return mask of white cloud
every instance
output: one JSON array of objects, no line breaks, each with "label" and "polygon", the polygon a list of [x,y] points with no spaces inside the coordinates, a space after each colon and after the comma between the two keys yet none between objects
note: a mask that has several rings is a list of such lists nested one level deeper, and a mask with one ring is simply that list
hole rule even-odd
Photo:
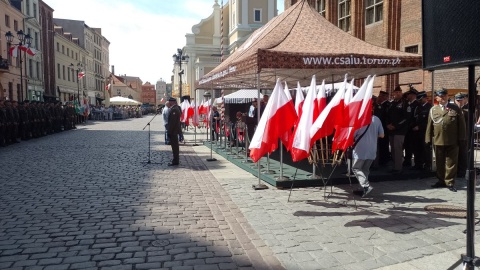
[{"label": "white cloud", "polygon": [[[140,77],[144,82],[148,81],[154,84],[158,79],[162,78],[169,83],[173,67],[172,56],[178,48],[182,48],[186,43],[185,35],[191,32],[192,26],[211,15],[213,11],[214,0],[102,0],[83,0],[81,4],[63,0],[43,0],[54,9],[54,18],[81,20],[91,27],[101,28],[103,36],[110,41],[110,65],[115,65],[115,74],[123,74]],[[283,0],[278,0],[280,9],[280,2],[283,11]],[[219,4],[223,3],[219,0]]]}]

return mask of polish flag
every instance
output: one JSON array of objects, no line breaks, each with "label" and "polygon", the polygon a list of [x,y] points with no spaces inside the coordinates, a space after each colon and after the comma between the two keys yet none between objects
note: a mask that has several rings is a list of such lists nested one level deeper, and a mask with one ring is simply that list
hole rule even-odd
[{"label": "polish flag", "polygon": [[110,90],[110,88],[111,84],[109,82],[109,84],[105,86],[105,90]]},{"label": "polish flag", "polygon": [[12,57],[18,57],[18,46],[12,46],[14,47],[10,47],[9,52]]},{"label": "polish flag", "polygon": [[192,125],[195,127],[198,127],[199,125],[199,113],[198,106],[195,101],[192,101],[191,105],[193,109],[192,121]]},{"label": "polish flag", "polygon": [[290,102],[285,94],[283,87],[279,79],[278,79],[275,87],[261,117],[249,147],[250,151],[250,157],[255,163],[263,156],[268,153],[270,153],[277,149],[278,145],[278,139],[282,137],[285,132],[293,126],[295,122],[295,109],[292,102]]},{"label": "polish flag", "polygon": [[[371,123],[371,100],[373,85],[373,77],[368,76],[363,85],[356,94],[349,102],[345,101],[345,106],[342,123],[336,129],[332,145],[332,151],[339,150],[345,151],[348,147],[353,145],[354,141],[354,134],[356,130],[363,126],[362,123],[365,117],[370,117],[370,121],[366,122]],[[370,105],[369,110],[370,114],[366,113],[366,109],[368,105]],[[353,88],[353,79],[351,85],[349,88]],[[372,90],[367,90],[371,84]],[[349,89],[347,93],[351,90]]]},{"label": "polish flag", "polygon": [[344,102],[346,79],[345,75],[345,80],[343,85],[337,92],[332,99],[325,108],[320,114],[313,124],[310,130],[310,135],[313,141],[323,138],[332,134],[336,123],[339,123],[342,118],[343,111],[344,107]]},{"label": "polish flag", "polygon": [[308,158],[312,144],[312,141],[310,135],[310,129],[313,123],[313,116],[315,104],[316,90],[316,79],[315,74],[312,78],[311,84],[306,97],[303,103],[302,110],[302,114],[295,128],[294,134],[291,147],[291,152],[292,160],[295,162],[299,161],[303,159]]},{"label": "polish flag", "polygon": [[183,99],[185,100],[181,103],[181,112],[182,110],[181,120],[179,121],[187,123],[188,119],[188,109],[190,106],[190,105],[187,99]]},{"label": "polish flag", "polygon": [[34,56],[37,52],[37,50],[32,48],[28,46],[18,46],[20,50],[24,51],[25,52],[31,56]]},{"label": "polish flag", "polygon": [[372,101],[373,87],[375,76],[376,75],[374,75],[369,82],[367,86],[366,92],[365,94],[358,118],[358,129],[362,127],[370,124],[372,120]]},{"label": "polish flag", "polygon": [[80,79],[84,77],[85,75],[86,74],[82,71],[78,73],[78,79]]},{"label": "polish flag", "polygon": [[302,110],[304,101],[304,96],[299,82],[297,82],[297,86],[295,102],[295,109],[298,119],[296,120],[299,120],[302,114]]},{"label": "polish flag", "polygon": [[319,90],[315,99],[315,105],[313,115],[313,121],[315,121],[326,106],[327,102],[325,87],[325,81],[323,80]]},{"label": "polish flag", "polygon": [[[292,139],[293,132],[292,128],[289,128],[281,138],[281,141],[286,148],[288,152],[290,149],[291,144],[290,142]],[[286,96],[289,101],[289,102],[293,104],[293,102],[291,94],[287,84],[287,82],[285,82],[285,86],[284,91]],[[295,114],[295,122],[297,122],[298,118]]]}]

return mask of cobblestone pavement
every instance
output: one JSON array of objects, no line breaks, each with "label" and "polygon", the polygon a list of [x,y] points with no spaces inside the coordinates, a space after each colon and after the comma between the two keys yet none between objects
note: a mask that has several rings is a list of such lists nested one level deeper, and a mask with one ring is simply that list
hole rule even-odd
[{"label": "cobblestone pavement", "polygon": [[[350,192],[358,184],[337,186],[330,189],[306,188],[294,189],[288,202],[289,190],[272,189],[253,191],[252,184],[258,183],[257,178],[213,153],[217,161],[207,162],[212,152],[204,146],[192,146],[204,136],[199,133],[195,142],[192,130],[185,133],[187,144],[181,146],[181,166],[172,168],[165,165],[171,158],[169,146],[163,145],[163,123],[156,117],[151,126],[151,152],[148,147],[148,129],[142,130],[152,116],[142,118],[120,121],[91,123],[78,129],[14,145],[0,149],[0,269],[285,269],[381,269],[385,270],[414,269],[447,269],[456,262],[465,251],[465,219],[438,215],[426,212],[424,206],[437,205],[465,207],[466,191],[463,187],[456,193],[443,189],[430,189],[433,179],[418,179],[375,183],[370,198],[353,200]],[[147,164],[150,151],[152,164]]]}]

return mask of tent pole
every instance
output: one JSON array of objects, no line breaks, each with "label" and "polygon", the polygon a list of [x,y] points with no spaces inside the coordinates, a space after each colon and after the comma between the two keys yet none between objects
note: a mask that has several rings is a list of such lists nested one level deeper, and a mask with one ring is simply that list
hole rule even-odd
[{"label": "tent pole", "polygon": [[[261,114],[260,106],[261,108],[260,99],[260,89],[261,91],[260,84],[260,72],[258,71],[256,75],[257,77],[257,94],[258,92],[257,99],[257,128],[260,121],[260,112]],[[261,174],[260,161],[261,159],[260,158],[257,162],[258,176],[258,184],[252,186],[254,190],[257,190],[268,189],[268,188],[265,184],[261,183]]]},{"label": "tent pole", "polygon": [[[210,105],[209,115],[206,117],[208,118],[207,120],[210,125],[212,124],[211,117],[211,116],[213,105],[214,94],[213,83],[212,84],[212,94],[210,100],[211,104]],[[211,158],[205,159],[210,162],[213,161],[217,161],[217,159],[215,158],[213,158],[213,141],[214,137],[210,138],[210,157]],[[209,125],[207,123],[207,140],[208,138],[208,127]],[[212,129],[212,127],[209,128]]]},{"label": "tent pole", "polygon": [[[195,89],[194,91],[195,95],[195,101],[196,99],[194,110],[194,118],[195,116],[195,112],[197,112],[197,115],[196,116],[198,121],[199,121],[199,117],[197,107],[198,109],[198,101],[197,96],[198,92],[196,91],[199,89]],[[194,142],[193,146],[198,146],[198,144],[196,142],[196,136],[197,134],[196,129],[196,125],[194,125]],[[197,125],[199,124],[197,121]]]},{"label": "tent pole", "polygon": [[283,176],[283,143],[280,139],[279,141],[280,159],[280,176],[275,179],[278,181],[285,181],[289,180],[289,177]]}]

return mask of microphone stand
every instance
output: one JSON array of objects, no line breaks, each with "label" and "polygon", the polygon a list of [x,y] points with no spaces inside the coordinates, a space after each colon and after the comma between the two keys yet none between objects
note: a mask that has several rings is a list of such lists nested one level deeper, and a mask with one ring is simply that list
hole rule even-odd
[{"label": "microphone stand", "polygon": [[[161,164],[159,163],[152,163],[151,160],[151,130],[150,128],[151,124],[150,124],[155,118],[158,114],[158,111],[153,117],[146,125],[142,130],[146,130],[145,129],[148,125],[148,161],[146,162],[141,162],[145,164],[145,165],[150,164]],[[167,132],[166,130],[165,132]]]}]

